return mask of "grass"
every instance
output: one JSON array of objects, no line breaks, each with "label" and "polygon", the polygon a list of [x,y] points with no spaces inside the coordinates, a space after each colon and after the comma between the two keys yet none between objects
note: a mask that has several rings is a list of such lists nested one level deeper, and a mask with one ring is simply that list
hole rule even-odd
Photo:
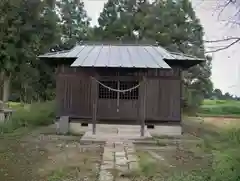
[{"label": "grass", "polygon": [[9,101],[7,104],[9,108],[13,109],[22,108],[25,106],[29,105],[28,104],[17,102],[13,102]]},{"label": "grass", "polygon": [[30,105],[26,106],[24,106],[20,104],[15,104],[15,108],[12,116],[10,120],[9,120],[4,123],[0,124],[0,134],[12,133],[13,132],[17,129],[24,127],[30,127],[43,126],[48,125],[53,123],[55,116],[55,109],[54,102],[50,101],[49,102],[39,103],[34,103]]},{"label": "grass", "polygon": [[240,101],[230,100],[204,100],[203,105],[200,107],[199,112],[200,115],[211,116],[223,116],[240,117]]},{"label": "grass", "polygon": [[68,172],[66,170],[58,169],[60,170],[56,170],[48,177],[48,181],[57,181],[67,178]]},{"label": "grass", "polygon": [[221,126],[217,126],[207,122],[190,121],[188,120],[185,124],[189,130],[198,130],[196,136],[201,138],[204,142],[200,147],[205,153],[212,154],[211,169],[206,169],[194,172],[189,172],[186,178],[182,177],[177,180],[188,180],[188,176],[191,180],[204,181],[235,181],[240,180],[240,173],[236,171],[240,169],[240,157],[237,153],[240,148],[240,130],[239,125],[234,128],[230,126],[228,127]]},{"label": "grass", "polygon": [[[215,118],[215,123],[212,121],[193,118],[188,118],[183,123],[184,136],[176,138],[178,141],[173,148],[165,150],[161,148],[164,146],[156,144],[154,146],[156,149],[152,151],[138,149],[137,151],[139,159],[139,164],[140,166],[139,171],[129,175],[130,180],[137,180],[146,181],[150,180],[155,181],[225,181],[236,181],[240,180],[240,157],[239,153],[240,145],[240,124],[235,124],[235,120],[228,120],[229,124],[222,124],[220,118]],[[155,158],[150,152],[154,152],[155,154],[160,155],[162,159]],[[156,137],[155,140],[168,139],[167,137]],[[188,136],[190,140],[196,139],[196,142],[187,142]],[[173,141],[169,138],[169,142]]]},{"label": "grass", "polygon": [[[212,154],[213,158],[210,170],[207,170],[205,174],[201,173],[198,174],[198,180],[202,181],[203,180],[217,181],[217,180],[221,181],[222,180],[235,181],[239,180],[240,176],[239,172],[236,171],[240,169],[240,157],[237,153],[240,148],[240,131],[239,126],[235,128],[228,127],[227,129],[221,129],[209,130],[209,124],[204,125],[204,123],[200,129],[201,131],[202,129],[202,134],[197,136],[199,136],[204,140],[204,144],[203,147],[204,151]],[[209,133],[213,133],[211,134],[209,136]],[[205,134],[205,130],[207,130],[206,132]]]}]

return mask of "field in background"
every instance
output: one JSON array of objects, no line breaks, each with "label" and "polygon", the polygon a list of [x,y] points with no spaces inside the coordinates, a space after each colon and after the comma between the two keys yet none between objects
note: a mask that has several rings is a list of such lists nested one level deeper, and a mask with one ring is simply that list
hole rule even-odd
[{"label": "field in background", "polygon": [[203,104],[200,108],[198,113],[203,116],[225,116],[236,117],[240,117],[240,101],[230,100],[204,100]]}]

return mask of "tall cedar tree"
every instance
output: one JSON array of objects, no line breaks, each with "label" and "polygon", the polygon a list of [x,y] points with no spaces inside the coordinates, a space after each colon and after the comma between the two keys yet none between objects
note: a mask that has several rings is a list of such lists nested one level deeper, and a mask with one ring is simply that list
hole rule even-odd
[{"label": "tall cedar tree", "polygon": [[[102,39],[107,40],[114,40],[118,39],[125,40],[133,40],[137,41],[142,40],[157,41],[162,46],[170,50],[194,55],[200,57],[204,58],[203,33],[203,29],[195,14],[190,2],[186,0],[175,1],[171,0],[166,1],[162,0],[158,0],[154,3],[150,4],[146,1],[128,0],[130,1],[120,0],[109,0],[105,5],[103,10],[99,18],[99,28],[102,32]],[[194,67],[184,73],[184,86],[189,105],[192,107],[196,107],[200,104],[204,94],[212,88],[212,82],[210,81],[211,69],[211,58],[208,57],[207,63]]]},{"label": "tall cedar tree", "polygon": [[129,41],[138,40],[142,38],[142,32],[143,17],[147,15],[149,8],[148,9],[149,3],[145,0],[109,0],[104,6],[103,10],[100,14],[100,16],[98,20],[99,24],[99,28],[101,32],[101,36],[103,40],[108,40],[112,41],[116,40]]},{"label": "tall cedar tree", "polygon": [[88,33],[90,21],[90,18],[88,17],[86,12],[84,8],[84,3],[80,0],[62,0],[57,3],[58,5],[59,13],[61,18],[60,19],[60,23],[62,39],[62,43],[64,44],[63,48],[70,48],[76,44],[77,43],[84,40],[88,40]]},{"label": "tall cedar tree", "polygon": [[[36,56],[50,47],[57,39],[57,16],[54,10],[54,0],[28,0],[24,1],[20,0],[4,0],[0,2],[0,14],[1,18],[0,25],[1,30],[0,33],[0,44],[1,48],[0,55],[0,66],[2,78],[3,88],[2,92],[4,101],[8,100],[9,94],[11,93],[9,88],[12,81],[12,91],[16,92],[18,99],[21,92],[25,92],[27,95],[27,89],[32,92],[28,94],[37,94],[45,89],[39,90],[41,75],[40,71],[43,72],[47,72],[42,62],[39,62]],[[42,86],[46,88],[46,85]],[[34,85],[38,84],[38,86]]]}]

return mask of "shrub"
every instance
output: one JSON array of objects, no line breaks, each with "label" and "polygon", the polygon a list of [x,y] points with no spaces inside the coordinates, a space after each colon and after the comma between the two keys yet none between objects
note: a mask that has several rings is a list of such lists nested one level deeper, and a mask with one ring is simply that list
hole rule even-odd
[{"label": "shrub", "polygon": [[13,114],[12,118],[8,121],[1,125],[0,126],[0,133],[8,133],[13,131],[18,128],[22,127],[35,126],[43,126],[52,124],[54,120],[55,116],[55,105],[53,101],[47,101],[49,102],[39,103],[34,103],[27,107],[19,107]]}]

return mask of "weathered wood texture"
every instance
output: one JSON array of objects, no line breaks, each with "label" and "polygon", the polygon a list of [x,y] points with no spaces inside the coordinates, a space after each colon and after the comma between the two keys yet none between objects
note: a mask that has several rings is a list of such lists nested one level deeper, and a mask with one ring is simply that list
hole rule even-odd
[{"label": "weathered wood texture", "polygon": [[[134,80],[139,80],[140,83],[144,75],[146,78],[146,90],[145,119],[153,124],[157,124],[161,122],[181,122],[181,116],[180,102],[181,94],[181,79],[180,74],[181,70],[177,67],[172,70],[161,70],[135,71],[134,75],[127,75],[116,77],[118,76],[110,75],[99,76],[103,74],[98,74],[98,79],[101,80],[109,79]],[[58,109],[57,116],[68,116],[73,118],[77,118],[91,120],[93,115],[93,100],[92,81],[91,76],[96,77],[97,73],[91,69],[78,69],[63,67],[57,69],[57,99]],[[97,99],[97,120],[113,120],[112,123],[122,122],[125,124],[131,122],[123,120],[132,120],[136,122],[136,124],[140,124],[141,106],[141,91],[139,91],[139,99],[131,100],[119,99],[119,111],[117,111],[117,99]],[[140,86],[139,90],[143,89]]]},{"label": "weathered wood texture", "polygon": [[57,104],[58,108],[57,115],[62,116],[67,116],[74,117],[72,116],[91,117],[92,115],[92,100],[93,102],[92,94],[91,77],[90,77],[83,73],[70,72],[64,72],[67,70],[63,70],[65,71],[57,74],[57,82],[56,86],[57,92]]}]

